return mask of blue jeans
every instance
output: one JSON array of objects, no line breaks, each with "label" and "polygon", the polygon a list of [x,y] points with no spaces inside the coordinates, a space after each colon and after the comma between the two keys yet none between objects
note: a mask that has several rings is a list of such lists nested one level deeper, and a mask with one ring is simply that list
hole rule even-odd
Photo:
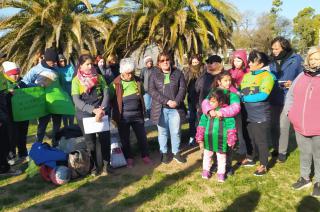
[{"label": "blue jeans", "polygon": [[179,151],[180,142],[181,138],[181,130],[180,126],[181,126],[180,120],[180,116],[177,110],[175,109],[162,108],[161,113],[159,124],[157,125],[158,129],[158,139],[161,153],[167,153],[167,142],[169,134],[170,134],[171,143],[172,151],[173,154],[177,154]]},{"label": "blue jeans", "polygon": [[151,108],[151,100],[152,100],[150,95],[147,93],[145,93],[143,97],[144,99],[145,107],[147,112],[149,112]]}]

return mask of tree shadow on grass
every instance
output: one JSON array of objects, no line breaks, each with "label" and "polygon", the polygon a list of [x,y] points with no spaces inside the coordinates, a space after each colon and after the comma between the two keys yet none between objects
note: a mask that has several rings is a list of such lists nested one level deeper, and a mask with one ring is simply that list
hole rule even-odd
[{"label": "tree shadow on grass", "polygon": [[1,191],[0,200],[0,211],[13,207],[31,199],[39,195],[41,195],[56,188],[57,187],[53,185],[43,181],[39,175],[37,175],[32,178],[31,179],[26,177],[19,181],[0,187],[0,193]]},{"label": "tree shadow on grass", "polygon": [[222,211],[227,212],[244,211],[248,212],[255,211],[255,209],[260,199],[261,195],[259,191],[254,190],[239,196],[241,197],[236,198],[232,204]]},{"label": "tree shadow on grass", "polygon": [[310,196],[305,196],[296,207],[296,211],[299,212],[307,212],[305,211],[312,212],[319,212],[320,210],[320,204],[319,200],[314,197]]},{"label": "tree shadow on grass", "polygon": [[[134,195],[113,203],[107,206],[109,211],[122,211],[126,208],[130,208],[130,210],[134,210],[145,203],[153,199],[160,194],[165,193],[174,193],[175,195],[170,196],[171,200],[167,200],[174,202],[178,199],[186,192],[186,188],[183,186],[178,186],[170,190],[170,187],[177,182],[182,180],[200,166],[200,162],[198,161],[186,169],[182,171],[173,174],[167,175],[164,179],[150,187],[142,189],[138,193]],[[175,197],[177,199],[171,199]]]}]

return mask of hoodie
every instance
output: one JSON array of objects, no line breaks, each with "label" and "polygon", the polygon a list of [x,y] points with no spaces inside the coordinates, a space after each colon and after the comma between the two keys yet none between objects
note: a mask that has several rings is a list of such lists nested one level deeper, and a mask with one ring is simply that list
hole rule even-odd
[{"label": "hoodie", "polygon": [[232,79],[233,79],[236,86],[236,87],[240,87],[241,82],[243,78],[244,74],[249,72],[248,64],[247,59],[247,55],[245,50],[235,50],[233,54],[231,64],[235,63],[234,62],[235,57],[236,58],[240,58],[243,61],[245,69],[238,69],[233,66],[233,68],[228,71],[230,72]]}]

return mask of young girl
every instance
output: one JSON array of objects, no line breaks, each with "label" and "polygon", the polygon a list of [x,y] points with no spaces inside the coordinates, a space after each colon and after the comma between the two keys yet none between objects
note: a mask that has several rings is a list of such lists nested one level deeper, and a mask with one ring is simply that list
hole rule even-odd
[{"label": "young girl", "polygon": [[[105,81],[101,75],[98,75],[96,71],[93,67],[93,58],[89,55],[81,55],[79,58],[79,63],[77,73],[72,82],[72,94],[73,100],[76,107],[76,117],[79,125],[84,135],[88,151],[90,151],[93,158],[94,163],[94,167],[92,170],[92,175],[98,175],[100,172],[102,167],[100,167],[98,156],[100,155],[102,156],[103,164],[102,174],[106,174],[112,171],[109,164],[110,160],[110,131],[106,131],[98,133],[88,134],[84,134],[83,118],[90,117],[95,117],[97,121],[100,121],[102,117],[106,114],[109,104],[108,88]],[[101,148],[96,148],[96,142],[100,142]],[[101,150],[100,154],[96,153]]]},{"label": "young girl", "polygon": [[203,167],[202,178],[209,179],[211,176],[210,170],[212,157],[215,152],[217,156],[218,169],[217,172],[217,177],[219,182],[224,182],[225,180],[227,153],[229,148],[233,148],[237,139],[235,125],[235,121],[233,117],[226,117],[231,112],[226,108],[230,103],[232,98],[238,98],[239,103],[239,98],[235,95],[231,93],[227,90],[217,88],[219,89],[214,90],[208,95],[208,99],[210,103],[212,114],[214,113],[214,117],[213,119],[208,116],[204,114],[201,116],[199,125],[197,128],[196,139],[199,144],[204,147],[203,163]]},{"label": "young girl", "polygon": [[[202,103],[202,110],[204,114],[208,115],[212,118],[214,118],[217,114],[224,117],[236,117],[240,111],[240,100],[237,94],[235,94],[239,92],[237,90],[232,84],[232,79],[230,74],[228,71],[224,71],[217,75],[213,84],[213,89],[219,88],[222,89],[226,90],[231,91],[231,94],[230,105],[225,108],[222,111],[225,113],[221,114],[219,112],[215,112],[215,111],[210,104],[208,99],[205,99]],[[232,153],[231,149],[230,150],[227,154],[228,154],[227,167],[227,174],[228,176],[233,175],[234,172],[232,168]],[[212,170],[215,170],[216,166],[216,164],[214,164]],[[236,124],[237,130],[239,126]]]}]

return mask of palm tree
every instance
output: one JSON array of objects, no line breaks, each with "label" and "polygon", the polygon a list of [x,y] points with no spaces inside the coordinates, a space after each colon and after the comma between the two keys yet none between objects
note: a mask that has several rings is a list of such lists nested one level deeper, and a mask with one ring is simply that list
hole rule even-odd
[{"label": "palm tree", "polygon": [[0,52],[6,52],[8,59],[20,64],[24,71],[30,68],[38,52],[43,52],[44,48],[55,47],[69,59],[75,60],[82,51],[86,48],[93,55],[97,55],[97,47],[96,42],[101,38],[108,36],[109,30],[112,26],[112,20],[101,20],[96,16],[92,15],[93,11],[92,6],[88,0],[35,0],[31,1],[27,0],[12,0],[8,1],[4,1],[0,4],[0,8],[7,8],[11,7],[21,9],[18,13],[10,17],[5,18],[0,21],[0,30],[7,31],[0,38]]},{"label": "palm tree", "polygon": [[182,0],[178,1],[174,0],[128,0],[119,13],[119,19],[110,34],[106,41],[106,49],[107,53],[121,50],[123,54],[129,54],[136,49],[140,48],[142,52],[149,45],[153,43],[157,44],[160,50],[173,50],[181,60],[184,54],[202,53],[209,49],[218,49],[218,48],[232,45],[230,41],[233,25],[236,21],[237,15],[232,5],[227,3],[222,0]]}]

